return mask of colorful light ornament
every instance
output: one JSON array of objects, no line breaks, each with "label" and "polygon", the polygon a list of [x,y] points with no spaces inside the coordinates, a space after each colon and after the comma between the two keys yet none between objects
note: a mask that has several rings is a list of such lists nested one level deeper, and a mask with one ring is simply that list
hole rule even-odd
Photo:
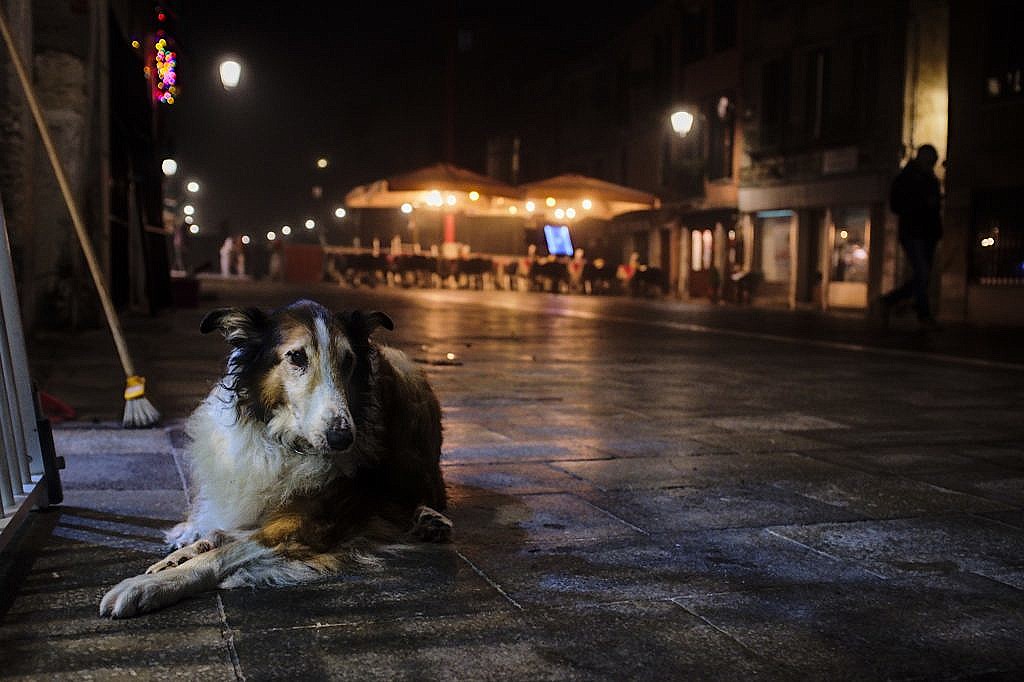
[{"label": "colorful light ornament", "polygon": [[177,56],[175,51],[171,50],[166,37],[159,36],[154,45],[155,54],[154,58],[155,72],[154,82],[156,90],[154,94],[157,101],[170,105],[174,104],[178,90],[176,85],[177,79],[176,67],[177,63]]}]

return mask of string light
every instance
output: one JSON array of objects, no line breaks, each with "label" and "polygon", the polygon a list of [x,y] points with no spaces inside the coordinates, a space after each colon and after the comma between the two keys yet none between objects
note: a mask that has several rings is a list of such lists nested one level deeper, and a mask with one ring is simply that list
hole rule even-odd
[{"label": "string light", "polygon": [[170,50],[166,38],[160,37],[155,44],[156,87],[158,92],[157,101],[170,105],[174,104],[177,91],[176,83],[177,79],[176,69],[177,59],[176,52]]}]

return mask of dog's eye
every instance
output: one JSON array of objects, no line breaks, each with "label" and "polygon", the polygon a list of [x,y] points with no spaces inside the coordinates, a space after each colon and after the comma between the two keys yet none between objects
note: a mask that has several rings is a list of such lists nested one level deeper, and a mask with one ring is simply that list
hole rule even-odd
[{"label": "dog's eye", "polygon": [[297,349],[285,353],[292,365],[300,369],[305,369],[308,365],[308,357],[304,349]]},{"label": "dog's eye", "polygon": [[350,353],[346,353],[343,357],[341,361],[341,369],[343,373],[348,374],[352,370],[355,360],[354,356]]}]

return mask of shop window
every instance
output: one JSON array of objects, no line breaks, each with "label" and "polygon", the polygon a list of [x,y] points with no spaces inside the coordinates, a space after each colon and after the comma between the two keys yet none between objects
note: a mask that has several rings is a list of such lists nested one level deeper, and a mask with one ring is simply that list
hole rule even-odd
[{"label": "shop window", "polygon": [[982,43],[985,51],[985,86],[988,97],[1001,98],[1019,96],[1024,92],[1024,44],[1021,40],[1021,28],[1024,24],[1024,4],[1017,0],[1004,0],[986,4],[989,21],[988,39]]},{"label": "shop window", "polygon": [[830,259],[830,280],[834,282],[859,282],[866,283],[868,279],[868,256],[869,210],[865,207],[837,209],[833,211],[833,240]]},{"label": "shop window", "polygon": [[792,211],[771,211],[759,216],[761,238],[760,243],[761,248],[760,259],[761,271],[765,282],[789,282],[791,275],[791,227],[793,219]]},{"label": "shop window", "polygon": [[721,96],[715,102],[709,116],[707,172],[708,179],[712,180],[732,177],[733,171],[733,145],[735,121],[735,107],[731,99],[726,96]]},{"label": "shop window", "polygon": [[971,268],[972,280],[983,285],[1024,285],[1024,206],[1018,199],[1024,192],[1024,186],[1002,190],[981,192],[976,197],[971,252]]}]

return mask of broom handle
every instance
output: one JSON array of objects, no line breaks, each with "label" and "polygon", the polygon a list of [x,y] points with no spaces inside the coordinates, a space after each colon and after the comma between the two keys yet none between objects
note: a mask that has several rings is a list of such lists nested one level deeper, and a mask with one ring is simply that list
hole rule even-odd
[{"label": "broom handle", "polygon": [[100,271],[92,245],[85,228],[84,223],[44,119],[26,70],[12,38],[4,12],[0,9],[0,28],[18,77],[54,172],[69,213],[110,328],[121,363],[126,376],[133,376],[135,372],[118,319]]}]

